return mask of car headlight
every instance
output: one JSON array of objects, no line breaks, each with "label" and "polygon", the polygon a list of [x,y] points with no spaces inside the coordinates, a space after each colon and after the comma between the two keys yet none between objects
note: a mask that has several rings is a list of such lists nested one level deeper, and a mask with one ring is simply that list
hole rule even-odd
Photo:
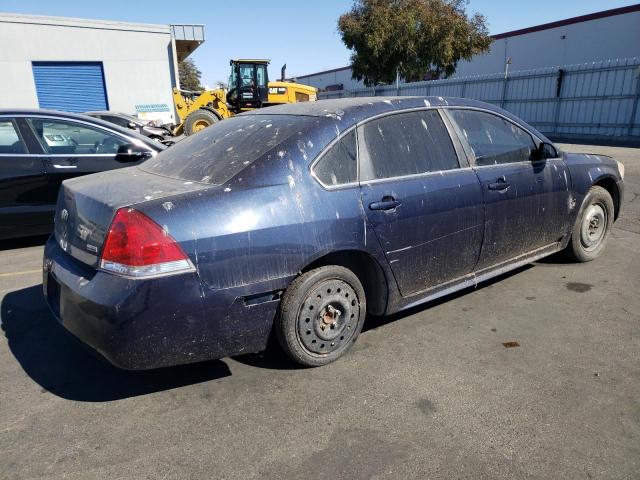
[{"label": "car headlight", "polygon": [[625,172],[625,168],[623,163],[617,160],[616,160],[618,167],[619,172],[621,179],[624,179]]}]

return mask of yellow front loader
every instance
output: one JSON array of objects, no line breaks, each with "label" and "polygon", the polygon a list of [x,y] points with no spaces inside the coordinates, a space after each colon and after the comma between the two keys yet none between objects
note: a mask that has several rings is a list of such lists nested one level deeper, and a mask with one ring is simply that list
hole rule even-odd
[{"label": "yellow front loader", "polygon": [[179,121],[174,130],[175,135],[185,134],[189,135],[205,128],[218,121],[232,116],[237,113],[279,104],[317,100],[317,89],[310,86],[284,81],[284,67],[281,81],[269,82],[267,67],[270,60],[256,59],[236,59],[230,61],[231,69],[228,90],[222,89],[208,90],[201,92],[192,92],[173,88],[173,98]]}]

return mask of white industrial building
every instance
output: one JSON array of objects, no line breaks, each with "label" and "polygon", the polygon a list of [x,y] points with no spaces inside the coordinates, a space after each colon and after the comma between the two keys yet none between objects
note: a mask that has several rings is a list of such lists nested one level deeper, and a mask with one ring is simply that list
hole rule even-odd
[{"label": "white industrial building", "polygon": [[45,108],[76,112],[95,110],[114,110],[169,122],[175,121],[171,87],[179,86],[177,62],[185,58],[204,41],[204,27],[200,25],[159,25],[0,13],[0,108]]},{"label": "white industrial building", "polygon": [[[489,52],[475,57],[470,61],[460,61],[454,77],[463,77],[504,72],[509,61],[509,71],[517,71],[601,61],[636,57],[640,56],[640,3],[631,6],[613,9],[495,35]],[[349,90],[364,88],[364,84],[351,78],[351,67],[344,67],[295,77],[297,81],[325,90]]]}]

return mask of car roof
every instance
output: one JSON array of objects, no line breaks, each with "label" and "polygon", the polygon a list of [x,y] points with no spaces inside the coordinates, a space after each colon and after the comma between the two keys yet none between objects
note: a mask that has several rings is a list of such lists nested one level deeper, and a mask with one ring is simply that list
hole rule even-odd
[{"label": "car roof", "polygon": [[240,115],[294,115],[324,117],[331,117],[338,121],[341,130],[347,129],[352,125],[371,117],[389,112],[406,110],[423,107],[473,107],[495,112],[507,117],[535,134],[544,141],[548,141],[545,136],[519,118],[508,112],[494,105],[480,101],[466,98],[433,96],[385,96],[381,97],[355,97],[319,100],[314,102],[303,102],[279,105],[246,112]]},{"label": "car roof", "polygon": [[111,111],[87,111],[83,113],[86,115],[122,115],[122,113],[121,112]]},{"label": "car roof", "polygon": [[98,115],[102,115],[117,116],[127,118],[135,119],[141,122],[142,123],[144,123],[144,121],[137,117],[133,115],[122,112],[116,111],[88,111],[83,113],[85,114],[83,115],[91,115],[89,116]]},{"label": "car roof", "polygon": [[0,108],[0,116],[32,116],[44,115],[50,117],[58,117],[62,119],[77,120],[114,130],[124,135],[135,138],[144,142],[145,144],[153,146],[160,150],[164,149],[164,145],[149,139],[149,138],[134,131],[100,119],[87,115],[53,110],[41,109],[12,109]]}]

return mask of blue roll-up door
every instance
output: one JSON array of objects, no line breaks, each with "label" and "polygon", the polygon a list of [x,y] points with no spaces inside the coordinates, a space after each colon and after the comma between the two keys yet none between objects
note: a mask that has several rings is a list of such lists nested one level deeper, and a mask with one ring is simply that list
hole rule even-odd
[{"label": "blue roll-up door", "polygon": [[101,62],[33,62],[33,71],[36,89],[40,108],[76,112],[82,112],[94,110],[108,110],[108,106],[102,64]]}]

